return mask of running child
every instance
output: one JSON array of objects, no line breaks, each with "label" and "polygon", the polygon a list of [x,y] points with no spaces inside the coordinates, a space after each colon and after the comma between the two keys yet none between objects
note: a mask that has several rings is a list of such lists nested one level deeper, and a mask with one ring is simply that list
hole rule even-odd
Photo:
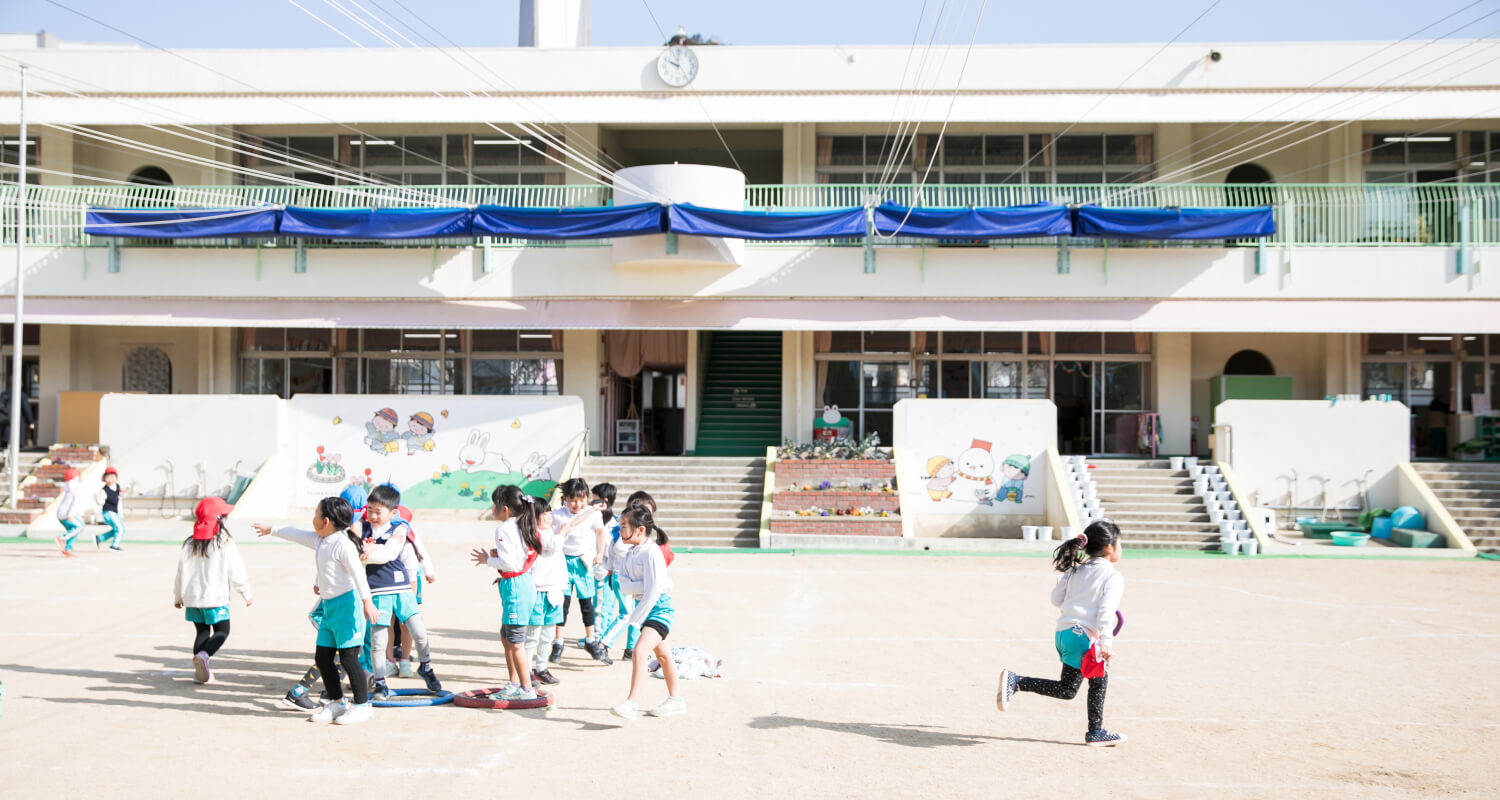
[{"label": "running child", "polygon": [[525,648],[526,629],[530,622],[536,597],[535,583],[531,572],[541,547],[533,501],[515,485],[496,487],[492,494],[493,517],[501,523],[495,529],[495,547],[488,551],[476,549],[470,553],[475,564],[500,570],[499,592],[502,603],[501,636],[509,682],[497,696],[504,700],[536,699],[537,695],[531,682],[530,667]]},{"label": "running child", "polygon": [[103,520],[110,528],[109,532],[95,536],[96,550],[106,540],[111,540],[110,549],[117,552],[122,550],[121,543],[123,538],[124,528],[121,516],[123,497],[123,490],[119,485],[118,471],[113,467],[108,467],[103,474],[103,485],[95,494],[95,501],[100,506]]},{"label": "running child", "polygon": [[531,676],[534,684],[555,685],[561,682],[549,670],[545,659],[558,626],[562,621],[563,590],[567,583],[568,577],[562,549],[562,537],[552,532],[552,509],[545,499],[531,497],[537,521],[538,536],[541,546],[532,569],[536,598],[526,632],[525,646],[529,663],[533,665]]},{"label": "running child", "polygon": [[[315,711],[319,708],[319,703],[307,695],[310,690],[320,679],[321,674],[315,663],[284,697],[282,701],[283,705],[294,710]],[[356,519],[362,518],[366,503],[366,492],[361,484],[351,484],[342,490],[339,496],[350,505],[352,516]],[[322,609],[321,600],[315,600],[312,608],[307,617],[315,631],[319,629],[322,618]],[[336,680],[342,681],[346,678],[339,669],[339,674],[335,676]],[[329,699],[325,690],[322,694],[322,699]]]},{"label": "running child", "polygon": [[[596,617],[594,603],[596,592],[592,571],[605,534],[599,503],[591,504],[588,484],[582,478],[571,478],[558,486],[564,504],[553,513],[556,532],[564,536],[563,550],[568,576],[568,583],[564,593],[563,625],[569,618],[573,598],[577,598],[585,631],[584,647],[594,659],[607,665],[612,663],[605,648],[598,640],[595,630]],[[550,663],[561,663],[563,648],[563,626],[559,624],[549,659]]]},{"label": "running child", "polygon": [[442,688],[430,664],[430,647],[427,632],[411,588],[411,575],[406,568],[403,554],[411,545],[411,524],[396,514],[400,504],[400,494],[392,485],[384,484],[373,488],[369,494],[361,527],[365,546],[360,559],[366,564],[366,578],[379,616],[367,630],[365,644],[373,677],[372,698],[381,701],[391,696],[387,685],[386,657],[391,625],[405,622],[420,664],[417,670],[430,692],[437,693]]},{"label": "running child", "polygon": [[80,472],[74,468],[70,468],[65,471],[63,493],[57,509],[57,518],[64,528],[64,533],[54,538],[64,556],[73,557],[73,543],[83,526],[82,490],[79,486]]},{"label": "running child", "polygon": [[1054,639],[1057,652],[1063,664],[1058,681],[1020,676],[1006,668],[1001,671],[997,703],[999,710],[1006,711],[1016,692],[1031,692],[1066,700],[1074,699],[1085,677],[1089,684],[1087,709],[1088,723],[1085,745],[1097,747],[1115,746],[1126,741],[1125,735],[1111,732],[1103,728],[1103,710],[1108,681],[1107,668],[1111,660],[1116,616],[1123,594],[1124,578],[1113,566],[1121,556],[1120,532],[1114,523],[1104,520],[1092,522],[1079,536],[1062,543],[1054,553],[1054,568],[1063,573],[1051,593],[1052,604],[1061,610]]},{"label": "running child", "polygon": [[[363,541],[350,527],[354,521],[352,508],[342,497],[324,497],[314,511],[312,532],[283,526],[254,525],[259,536],[273,535],[315,549],[316,585],[322,613],[316,641],[315,660],[330,699],[308,717],[314,723],[358,724],[369,721],[374,713],[369,701],[367,679],[359,658],[367,622],[378,620],[379,614],[372,600],[360,555]],[[345,701],[335,665],[335,657],[350,680],[354,697],[353,706]]]},{"label": "running child", "polygon": [[185,609],[185,618],[194,625],[193,664],[195,683],[205,684],[213,679],[209,660],[224,644],[230,631],[229,601],[231,588],[239,593],[247,608],[254,602],[244,563],[224,523],[224,518],[234,508],[221,498],[208,496],[197,504],[192,535],[182,543],[174,583],[174,608]]},{"label": "running child", "polygon": [[[601,578],[607,570],[618,577],[623,591],[638,598],[628,622],[641,630],[637,649],[649,653],[654,652],[660,662],[669,697],[657,707],[646,712],[650,716],[671,716],[686,713],[685,701],[679,694],[676,668],[665,640],[669,634],[675,615],[669,592],[672,585],[666,573],[666,563],[660,547],[668,542],[667,534],[655,524],[651,511],[642,502],[627,505],[621,516],[621,541],[632,547],[621,556],[615,550],[600,568]],[[627,699],[609,709],[613,715],[628,721],[636,720],[639,714],[638,698],[645,683],[647,658],[632,659],[630,689]]]}]

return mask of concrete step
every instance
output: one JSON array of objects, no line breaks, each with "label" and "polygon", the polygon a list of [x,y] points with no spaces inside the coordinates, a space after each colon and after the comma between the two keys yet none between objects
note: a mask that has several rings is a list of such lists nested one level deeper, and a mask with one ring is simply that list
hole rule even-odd
[{"label": "concrete step", "polygon": [[1429,487],[1438,498],[1446,502],[1452,500],[1461,500],[1466,498],[1485,499],[1500,499],[1500,483],[1495,490],[1478,489],[1436,488],[1429,482]]},{"label": "concrete step", "polygon": [[1126,504],[1112,505],[1105,503],[1103,507],[1108,516],[1118,522],[1127,519],[1158,518],[1205,520],[1209,518],[1207,508],[1201,504],[1192,505],[1176,504]]},{"label": "concrete step", "polygon": [[1088,470],[1088,474],[1096,481],[1107,480],[1155,481],[1166,480],[1186,481],[1191,482],[1192,478],[1191,473],[1186,470],[1150,469],[1125,469],[1110,467],[1101,467]]},{"label": "concrete step", "polygon": [[1116,523],[1123,533],[1132,535],[1136,532],[1145,530],[1162,531],[1187,535],[1220,535],[1219,525],[1206,522],[1151,519],[1123,520],[1110,519]]},{"label": "concrete step", "polygon": [[1184,492],[1173,491],[1151,492],[1138,490],[1126,491],[1107,490],[1101,487],[1098,493],[1099,500],[1108,507],[1123,507],[1137,504],[1178,506],[1183,505],[1205,505],[1202,496],[1192,493],[1191,489]]},{"label": "concrete step", "polygon": [[1219,549],[1219,543],[1216,538],[1212,543],[1189,541],[1153,540],[1122,538],[1125,550],[1180,550],[1211,551]]},{"label": "concrete step", "polygon": [[1436,462],[1426,462],[1418,461],[1412,463],[1413,468],[1420,473],[1458,472],[1465,473],[1487,473],[1500,476],[1500,462],[1466,462],[1458,461]]},{"label": "concrete step", "polygon": [[1149,529],[1129,530],[1122,529],[1121,534],[1123,540],[1130,541],[1152,541],[1175,542],[1198,544],[1212,543],[1216,546],[1221,538],[1217,530],[1210,533],[1183,532],[1174,530],[1147,528]]}]

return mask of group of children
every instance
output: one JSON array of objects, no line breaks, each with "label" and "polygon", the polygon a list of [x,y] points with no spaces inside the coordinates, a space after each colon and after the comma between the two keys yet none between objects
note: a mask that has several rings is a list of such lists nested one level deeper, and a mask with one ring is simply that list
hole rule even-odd
[{"label": "group of children", "polygon": [[[640,715],[637,699],[644,684],[646,658],[636,658],[637,650],[657,654],[667,686],[669,698],[646,714],[666,717],[686,712],[669,649],[664,644],[674,618],[666,567],[671,555],[666,533],[654,523],[655,501],[643,491],[631,495],[618,518],[612,510],[617,494],[614,485],[602,483],[590,489],[585,481],[575,478],[558,485],[563,504],[554,511],[545,500],[526,496],[517,486],[501,486],[492,493],[493,515],[498,522],[491,550],[476,549],[470,554],[475,564],[496,569],[502,608],[501,636],[509,680],[498,696],[506,701],[538,699],[537,685],[559,684],[547,664],[560,663],[566,648],[560,634],[576,597],[585,631],[581,646],[596,660],[609,665],[608,645],[623,630],[628,631],[624,657],[632,663],[630,693],[610,711],[621,719],[634,720]],[[600,596],[608,592],[607,630],[600,632]]]},{"label": "group of children", "polygon": [[[57,518],[65,530],[55,538],[62,555],[72,558],[74,541],[83,529],[86,506],[80,471],[74,467],[65,470],[63,490],[57,509]],[[94,536],[95,548],[99,549],[107,540],[110,544],[110,550],[116,552],[123,550],[124,525],[122,521],[123,493],[117,470],[112,467],[104,469],[102,485],[93,495],[94,502],[100,509],[103,522],[109,527],[109,531]]]}]

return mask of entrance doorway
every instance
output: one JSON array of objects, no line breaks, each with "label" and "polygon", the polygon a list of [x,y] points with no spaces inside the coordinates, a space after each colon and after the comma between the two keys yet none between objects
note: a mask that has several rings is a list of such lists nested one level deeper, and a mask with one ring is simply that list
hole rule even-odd
[{"label": "entrance doorway", "polygon": [[1139,433],[1143,415],[1149,413],[1150,361],[1081,360],[1057,360],[1053,362],[1053,401],[1057,407],[1059,452],[1069,455],[1136,455],[1142,452]]}]

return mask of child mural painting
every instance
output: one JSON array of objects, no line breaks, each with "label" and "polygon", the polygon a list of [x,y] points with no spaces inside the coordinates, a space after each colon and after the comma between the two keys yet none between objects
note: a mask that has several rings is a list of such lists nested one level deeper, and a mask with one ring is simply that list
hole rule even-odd
[{"label": "child mural painting", "polygon": [[943,456],[934,456],[928,460],[924,476],[927,480],[926,489],[929,496],[935,503],[952,496],[951,486],[956,479],[956,467],[951,460]]},{"label": "child mural painting", "polygon": [[1024,493],[1024,484],[1029,474],[1031,463],[1029,456],[1019,454],[1014,454],[1009,456],[1002,462],[1001,469],[1002,478],[996,498],[1001,501],[1009,500],[1018,504],[1023,501]]},{"label": "child mural painting", "polygon": [[426,412],[418,412],[409,419],[407,432],[402,434],[402,438],[406,441],[407,455],[414,455],[420,452],[432,452],[436,445],[433,435],[435,424],[432,415]]},{"label": "child mural painting", "polygon": [[366,434],[364,441],[374,453],[389,454],[399,452],[402,436],[394,431],[399,421],[399,416],[395,410],[390,408],[382,408],[376,413],[371,421],[366,424]]}]

